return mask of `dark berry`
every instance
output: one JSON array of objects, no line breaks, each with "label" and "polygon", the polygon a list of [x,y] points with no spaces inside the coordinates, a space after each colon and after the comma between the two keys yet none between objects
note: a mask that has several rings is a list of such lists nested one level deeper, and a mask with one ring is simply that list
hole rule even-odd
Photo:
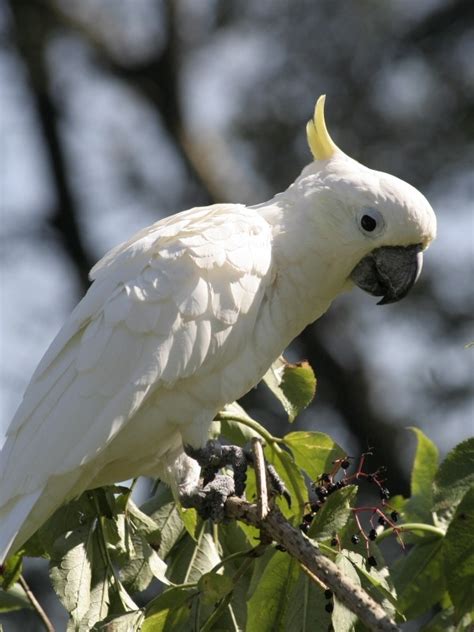
[{"label": "dark berry", "polygon": [[367,563],[369,567],[375,567],[377,566],[377,562],[374,556],[370,556],[367,560]]},{"label": "dark berry", "polygon": [[349,468],[350,464],[350,462],[346,459],[342,461],[341,466],[345,470]]},{"label": "dark berry", "polygon": [[390,497],[390,491],[386,488],[381,488],[380,491],[380,496],[382,500],[388,500]]},{"label": "dark berry", "polygon": [[311,510],[313,513],[317,513],[320,509],[321,508],[319,503],[317,502],[313,502],[315,503],[311,503],[310,508],[311,506]]},{"label": "dark berry", "polygon": [[310,513],[303,515],[302,519],[304,523],[311,524],[311,523],[313,520],[313,515]]},{"label": "dark berry", "polygon": [[326,599],[331,599],[333,597],[333,593],[330,589],[326,589],[324,592],[324,595]]},{"label": "dark berry", "polygon": [[346,486],[347,485],[346,481],[342,480],[341,480],[337,483],[337,487],[340,489]]},{"label": "dark berry", "polygon": [[310,529],[310,525],[307,523],[304,522],[300,524],[299,527],[302,532],[306,534],[309,530]]},{"label": "dark berry", "polygon": [[275,546],[276,550],[283,552],[286,552],[286,548],[283,546],[279,544],[278,544]]},{"label": "dark berry", "polygon": [[328,492],[326,488],[320,487],[316,492],[316,493],[320,499],[323,498],[325,498],[328,494]]},{"label": "dark berry", "polygon": [[333,483],[330,483],[327,488],[327,493],[330,494],[337,490],[338,489],[337,484]]},{"label": "dark berry", "polygon": [[351,542],[355,545],[359,543],[359,536],[354,534],[351,538]]},{"label": "dark berry", "polygon": [[319,501],[322,505],[323,504],[326,502],[326,496],[319,496]]},{"label": "dark berry", "polygon": [[392,511],[390,515],[391,518],[393,522],[397,522],[399,518],[399,515],[397,511]]},{"label": "dark berry", "polygon": [[332,614],[334,607],[333,603],[327,603],[325,606],[325,611]]},{"label": "dark berry", "polygon": [[331,478],[329,474],[328,473],[324,473],[321,475],[321,479],[325,482],[330,482],[331,480]]},{"label": "dark berry", "polygon": [[378,522],[381,526],[385,526],[386,524],[386,520],[383,516],[379,516],[378,521]]},{"label": "dark berry", "polygon": [[338,545],[338,539],[336,538],[332,538],[330,544],[334,547]]},{"label": "dark berry", "polygon": [[377,533],[375,529],[371,529],[369,532],[368,536],[371,541],[375,540],[377,536]]}]

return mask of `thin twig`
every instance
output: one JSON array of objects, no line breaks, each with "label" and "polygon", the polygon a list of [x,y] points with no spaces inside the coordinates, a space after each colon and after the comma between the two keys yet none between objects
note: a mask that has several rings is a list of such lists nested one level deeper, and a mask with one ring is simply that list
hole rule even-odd
[{"label": "thin twig", "polygon": [[55,632],[55,629],[48,616],[36,598],[34,594],[26,581],[21,574],[18,581],[25,592],[27,598],[41,620],[45,628],[49,632]]},{"label": "thin twig", "polygon": [[269,508],[267,485],[267,477],[266,468],[262,445],[260,439],[254,436],[251,441],[257,489],[257,512],[259,521],[264,520],[268,514]]},{"label": "thin twig", "polygon": [[301,531],[290,524],[276,507],[272,509],[264,520],[259,520],[256,506],[236,497],[230,497],[226,502],[226,514],[228,518],[241,520],[258,528],[270,538],[285,548],[288,553],[302,564],[324,584],[328,586],[342,603],[359,617],[360,621],[369,629],[374,632],[399,632],[399,628],[379,604],[375,601],[359,586],[352,583],[331,560],[322,554]]}]

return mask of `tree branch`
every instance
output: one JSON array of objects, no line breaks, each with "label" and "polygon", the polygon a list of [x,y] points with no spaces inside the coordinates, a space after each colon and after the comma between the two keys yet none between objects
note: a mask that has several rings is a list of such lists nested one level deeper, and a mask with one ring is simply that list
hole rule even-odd
[{"label": "tree branch", "polygon": [[36,612],[41,620],[45,628],[49,632],[55,632],[55,629],[48,616],[36,598],[34,594],[26,581],[22,575],[19,576],[19,582],[25,592],[27,598],[30,602],[33,608]]},{"label": "tree branch", "polygon": [[226,517],[239,520],[258,528],[267,536],[285,548],[288,553],[297,560],[313,575],[321,582],[329,588],[344,605],[358,616],[361,622],[374,632],[396,632],[400,630],[378,603],[373,600],[361,587],[353,584],[349,580],[330,559],[321,554],[302,533],[288,522],[277,508],[273,508],[263,520],[259,520],[257,506],[236,497],[230,497],[225,504]]}]

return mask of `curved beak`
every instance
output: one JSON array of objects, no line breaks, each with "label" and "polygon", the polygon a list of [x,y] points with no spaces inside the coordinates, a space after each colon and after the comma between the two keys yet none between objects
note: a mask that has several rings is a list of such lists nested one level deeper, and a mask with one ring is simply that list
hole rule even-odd
[{"label": "curved beak", "polygon": [[382,305],[396,302],[406,296],[420,275],[423,261],[422,248],[421,243],[407,247],[387,246],[376,249],[360,261],[353,270],[350,276],[351,280],[359,287],[370,294],[383,297],[377,304]]}]

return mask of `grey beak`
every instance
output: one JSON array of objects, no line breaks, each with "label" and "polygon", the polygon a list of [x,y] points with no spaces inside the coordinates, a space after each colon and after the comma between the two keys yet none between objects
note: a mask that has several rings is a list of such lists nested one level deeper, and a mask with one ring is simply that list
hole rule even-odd
[{"label": "grey beak", "polygon": [[358,287],[375,296],[383,297],[377,304],[382,305],[396,302],[405,297],[420,275],[423,261],[422,246],[419,244],[406,247],[388,246],[378,248],[362,259],[353,270],[350,277]]}]

